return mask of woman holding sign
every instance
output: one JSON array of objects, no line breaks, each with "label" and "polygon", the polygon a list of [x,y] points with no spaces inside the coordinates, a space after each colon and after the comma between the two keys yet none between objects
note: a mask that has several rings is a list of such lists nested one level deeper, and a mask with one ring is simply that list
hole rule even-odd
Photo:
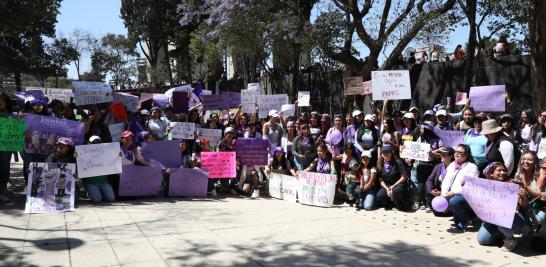
[{"label": "woman holding sign", "polygon": [[303,171],[308,172],[314,172],[326,174],[336,175],[336,171],[334,162],[331,155],[328,150],[326,144],[320,144],[316,149],[318,157],[312,162],[308,168]]},{"label": "woman holding sign", "polygon": [[445,197],[448,201],[448,210],[452,212],[453,214],[455,226],[458,230],[463,231],[466,227],[471,219],[476,216],[462,195],[462,188],[464,181],[464,176],[478,177],[479,173],[477,166],[471,162],[470,153],[470,147],[466,145],[460,145],[455,148],[454,153],[455,162],[453,162],[447,167],[445,176],[442,182],[441,189],[441,196]]},{"label": "woman holding sign", "polygon": [[[483,223],[479,230],[477,238],[480,245],[494,245],[502,243],[507,250],[511,251],[517,246],[517,241],[514,237],[514,234],[531,234],[533,230],[529,221],[521,211],[523,206],[527,206],[528,202],[525,197],[525,189],[520,188],[518,194],[520,197],[518,200],[518,206],[511,229],[486,222]],[[488,179],[509,183],[511,182],[507,169],[502,163],[494,162],[487,166],[484,172]]]}]

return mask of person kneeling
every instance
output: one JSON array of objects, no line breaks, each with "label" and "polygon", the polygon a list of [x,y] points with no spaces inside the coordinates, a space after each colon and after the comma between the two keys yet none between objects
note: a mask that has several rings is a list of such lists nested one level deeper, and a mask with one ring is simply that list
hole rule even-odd
[{"label": "person kneeling", "polygon": [[[96,176],[94,177],[90,177],[82,179],[86,190],[90,199],[95,203],[100,203],[101,201],[112,202],[115,200],[115,195],[113,190],[106,176]],[[91,136],[89,140],[89,144],[98,144],[102,143],[101,137],[97,136]]]}]

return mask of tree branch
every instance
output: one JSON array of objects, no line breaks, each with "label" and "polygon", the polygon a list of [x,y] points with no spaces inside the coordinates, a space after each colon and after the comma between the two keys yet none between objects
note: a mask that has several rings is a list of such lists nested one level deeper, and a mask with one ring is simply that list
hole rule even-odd
[{"label": "tree branch", "polygon": [[383,36],[388,18],[391,6],[392,1],[390,0],[386,0],[382,15],[380,24],[378,37]]},{"label": "tree branch", "polygon": [[387,39],[390,35],[409,14],[413,8],[415,3],[415,0],[410,0],[407,5],[405,9],[393,22],[388,28],[385,34],[379,36],[378,40],[379,39],[383,41]]}]

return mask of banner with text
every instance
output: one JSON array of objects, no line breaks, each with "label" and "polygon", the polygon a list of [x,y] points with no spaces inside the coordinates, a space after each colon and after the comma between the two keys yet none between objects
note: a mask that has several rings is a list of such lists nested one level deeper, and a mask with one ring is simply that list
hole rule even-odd
[{"label": "banner with text", "polygon": [[259,91],[247,90],[241,90],[241,112],[243,112],[248,114],[252,114],[256,112],[256,105],[258,101]]},{"label": "banner with text", "polygon": [[410,159],[424,161],[429,161],[429,154],[431,150],[431,148],[430,144],[426,143],[422,143],[409,141],[405,141],[404,144],[403,148],[400,153],[400,157],[406,159]]},{"label": "banner with text", "polygon": [[208,178],[232,178],[236,177],[236,152],[201,152],[201,168],[206,171],[208,171]]},{"label": "banner with text", "polygon": [[251,166],[268,165],[268,151],[267,149],[269,144],[268,140],[259,139],[251,138],[241,138],[235,140],[234,149],[237,153],[237,157],[243,165]]},{"label": "banner with text", "polygon": [[48,155],[55,151],[57,140],[61,137],[70,137],[76,145],[83,144],[84,136],[84,123],[75,121],[39,115],[25,114],[24,118],[26,122],[25,143],[25,152],[31,154],[46,154]]},{"label": "banner with text", "polygon": [[492,86],[487,86],[471,87],[469,93],[470,103],[475,111],[492,112],[504,112],[506,107],[505,106],[505,85],[490,85]]},{"label": "banner with text", "polygon": [[387,71],[372,71],[372,100],[398,100],[411,99],[411,87],[409,71],[405,70],[391,70]]},{"label": "banner with text", "polygon": [[299,172],[298,175],[298,181],[299,185],[297,190],[299,202],[303,204],[310,205],[325,207],[331,207],[333,203],[336,186],[337,179],[335,175],[317,173],[309,172]]},{"label": "banner with text", "polygon": [[109,103],[113,101],[112,90],[110,85],[102,82],[91,82],[73,81],[72,83],[74,87],[74,101],[77,106],[89,105],[94,104],[105,103]]},{"label": "banner with text", "polygon": [[270,173],[268,178],[269,190],[269,195],[272,197],[289,201],[295,203],[297,199],[297,192],[299,184],[297,177],[274,173]]},{"label": "banner with text", "polygon": [[113,174],[118,174],[122,172],[122,158],[120,154],[120,142],[115,142],[113,143],[108,143],[85,145],[77,146],[75,147],[77,158],[77,166],[79,179],[80,178],[92,177]]}]

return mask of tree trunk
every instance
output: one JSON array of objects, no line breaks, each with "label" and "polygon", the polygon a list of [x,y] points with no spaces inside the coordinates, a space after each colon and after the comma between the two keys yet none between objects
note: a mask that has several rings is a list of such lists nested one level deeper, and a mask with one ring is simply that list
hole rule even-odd
[{"label": "tree trunk", "polygon": [[21,77],[21,73],[19,72],[14,72],[14,76],[16,85],[16,90],[17,92],[21,92],[22,90]]},{"label": "tree trunk", "polygon": [[466,91],[472,86],[474,75],[475,67],[476,67],[474,63],[475,59],[476,37],[476,22],[477,0],[467,0],[467,6],[466,4],[468,14],[466,14],[470,28],[468,39],[467,57],[464,63],[464,86],[463,90]]},{"label": "tree trunk", "polygon": [[297,92],[299,91],[300,77],[300,63],[301,45],[296,43],[293,46],[293,70],[292,81],[292,85],[288,92],[287,92],[290,99],[292,103],[297,99]]},{"label": "tree trunk", "polygon": [[167,72],[169,83],[172,88],[174,85],[173,74],[170,62],[170,60],[168,48],[168,42],[165,40],[163,43],[164,58],[164,62]]},{"label": "tree trunk", "polygon": [[537,111],[542,111],[546,110],[546,68],[546,55],[545,51],[546,35],[546,27],[544,26],[546,23],[546,2],[542,0],[534,0],[534,15],[529,26],[530,43],[532,54],[532,60],[533,86],[536,97],[535,107]]}]

